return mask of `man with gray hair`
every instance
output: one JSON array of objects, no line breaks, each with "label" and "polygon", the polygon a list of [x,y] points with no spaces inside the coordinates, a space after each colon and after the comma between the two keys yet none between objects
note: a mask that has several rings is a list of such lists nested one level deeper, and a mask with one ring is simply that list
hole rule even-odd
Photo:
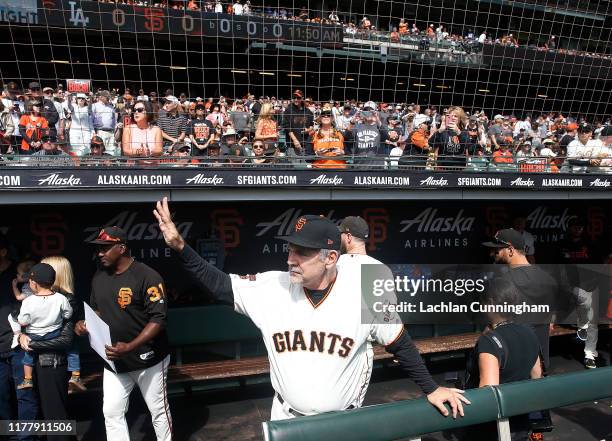
[{"label": "man with gray hair", "polygon": [[414,344],[405,331],[398,314],[391,314],[386,321],[362,322],[361,281],[354,276],[354,267],[348,261],[345,268],[337,265],[341,240],[338,228],[330,219],[315,215],[305,215],[297,219],[289,235],[282,238],[288,244],[287,271],[272,271],[246,276],[228,275],[207,262],[186,244],[173,223],[166,198],[158,202],[154,212],[165,240],[169,247],[177,253],[184,269],[199,282],[201,286],[217,300],[234,307],[235,311],[249,317],[261,331],[270,362],[270,377],[275,392],[271,413],[271,420],[279,420],[361,407],[371,377],[373,357],[371,341],[377,341],[396,356],[401,366],[421,388],[430,402],[445,415],[449,414],[443,403],[450,402],[454,416],[463,414],[463,403],[469,403],[460,390],[439,387],[429,374]]}]

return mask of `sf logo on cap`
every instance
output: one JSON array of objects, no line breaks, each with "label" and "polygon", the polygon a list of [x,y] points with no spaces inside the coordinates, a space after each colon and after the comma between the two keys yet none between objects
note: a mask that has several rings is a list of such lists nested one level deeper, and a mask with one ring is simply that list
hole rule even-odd
[{"label": "sf logo on cap", "polygon": [[302,217],[303,218],[298,219],[295,226],[295,231],[297,232],[301,230],[303,228],[307,221],[306,219]]}]

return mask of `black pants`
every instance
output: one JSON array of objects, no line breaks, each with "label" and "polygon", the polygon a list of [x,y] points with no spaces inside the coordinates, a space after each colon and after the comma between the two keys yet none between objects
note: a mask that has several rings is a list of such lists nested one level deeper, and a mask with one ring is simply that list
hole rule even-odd
[{"label": "black pants", "polygon": [[[54,367],[42,367],[37,363],[35,368],[36,382],[39,393],[39,398],[42,416],[46,421],[53,420],[68,420],[69,418],[67,409],[69,373],[65,364]],[[58,441],[74,441],[75,437],[72,435],[56,435],[48,436],[49,440]]]}]

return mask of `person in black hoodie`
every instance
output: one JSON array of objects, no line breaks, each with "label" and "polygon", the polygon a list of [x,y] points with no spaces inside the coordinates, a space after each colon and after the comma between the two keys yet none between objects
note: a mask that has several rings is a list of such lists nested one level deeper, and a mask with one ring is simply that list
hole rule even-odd
[{"label": "person in black hoodie", "polygon": [[[8,316],[19,306],[12,291],[12,281],[16,276],[16,267],[9,257],[9,243],[6,237],[0,233],[0,420],[16,419],[21,420],[35,420],[38,415],[38,401],[34,389],[25,389],[17,390],[16,386],[24,380],[23,360],[24,352],[18,347],[12,349],[13,332],[9,324]],[[35,436],[23,436],[19,441],[35,441]],[[16,401],[16,409],[13,407]]]},{"label": "person in black hoodie", "polygon": [[493,240],[482,244],[491,249],[496,264],[504,264],[500,272],[500,277],[510,280],[517,288],[521,296],[520,301],[533,305],[549,305],[550,313],[532,315],[522,314],[523,323],[528,323],[533,329],[539,341],[542,351],[543,368],[548,369],[550,364],[549,355],[549,326],[552,320],[552,313],[557,311],[557,307],[559,287],[555,279],[541,268],[529,263],[525,254],[525,242],[521,233],[513,229],[504,229],[496,232]]},{"label": "person in black hoodie", "polygon": [[437,164],[443,168],[458,169],[462,169],[466,167],[467,158],[469,157],[469,148],[471,144],[470,138],[466,130],[467,120],[467,116],[461,107],[450,107],[444,116],[440,127],[429,140],[429,144],[438,159]]}]

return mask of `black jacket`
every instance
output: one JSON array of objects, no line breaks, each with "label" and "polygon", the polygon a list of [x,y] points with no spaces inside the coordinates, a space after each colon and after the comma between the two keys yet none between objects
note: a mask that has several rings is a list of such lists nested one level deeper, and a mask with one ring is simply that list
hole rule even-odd
[{"label": "black jacket", "polygon": [[40,341],[31,341],[29,345],[32,350],[37,357],[39,365],[45,367],[54,367],[66,365],[67,361],[66,356],[66,352],[72,345],[74,338],[74,322],[84,319],[83,314],[82,302],[73,295],[69,295],[62,293],[66,296],[73,310],[72,318],[64,322],[60,335],[56,338],[50,340]]}]

